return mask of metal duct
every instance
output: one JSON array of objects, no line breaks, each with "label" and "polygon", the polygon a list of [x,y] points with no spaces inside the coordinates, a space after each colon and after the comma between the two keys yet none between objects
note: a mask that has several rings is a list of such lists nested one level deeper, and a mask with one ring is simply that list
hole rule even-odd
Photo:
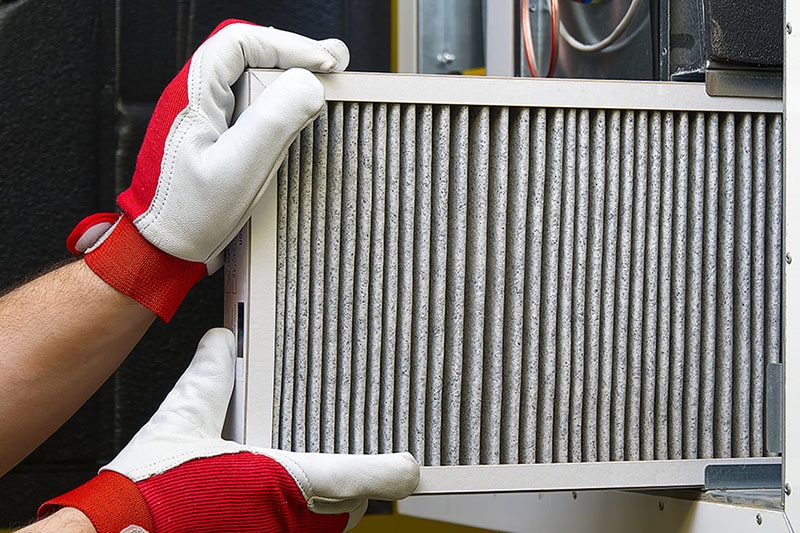
[{"label": "metal duct", "polygon": [[564,463],[765,456],[765,366],[781,360],[782,115],[769,113],[519,107],[333,101],[293,145],[278,177],[277,329],[274,383],[273,446],[300,451],[372,453],[409,450],[425,465]]}]

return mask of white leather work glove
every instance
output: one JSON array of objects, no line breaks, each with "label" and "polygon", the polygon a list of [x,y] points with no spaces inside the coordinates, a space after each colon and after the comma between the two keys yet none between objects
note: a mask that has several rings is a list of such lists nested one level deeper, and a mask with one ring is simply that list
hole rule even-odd
[{"label": "white leather work glove", "polygon": [[222,439],[220,435],[234,381],[235,345],[233,334],[227,329],[213,329],[204,336],[189,367],[154,415],[112,462],[102,468],[98,476],[76,489],[42,505],[38,515],[43,518],[61,507],[76,507],[89,518],[99,533],[146,531],[150,533],[220,531],[243,532],[285,531],[317,532],[346,530],[354,527],[364,513],[368,498],[387,500],[401,499],[411,494],[419,481],[419,466],[409,453],[374,455],[306,454],[250,447]]},{"label": "white leather work glove", "polygon": [[[338,39],[316,41],[291,33],[231,19],[220,24],[163,92],[155,108],[140,151],[131,185],[117,199],[122,212],[93,214],[79,223],[67,240],[67,247],[76,255],[84,253],[86,264],[106,282],[169,321],[191,286],[221,265],[220,253],[245,223],[297,134],[319,114],[325,101],[322,85],[307,69],[322,72],[345,69],[349,60],[348,48]],[[248,67],[275,67],[289,69],[254,101],[231,127],[234,99],[231,87]]]}]

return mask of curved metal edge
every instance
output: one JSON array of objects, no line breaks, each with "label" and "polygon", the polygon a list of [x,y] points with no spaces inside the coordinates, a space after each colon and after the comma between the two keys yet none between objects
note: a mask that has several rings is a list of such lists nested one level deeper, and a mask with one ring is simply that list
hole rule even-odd
[{"label": "curved metal edge", "polygon": [[740,459],[696,459],[578,463],[503,465],[447,466],[422,467],[420,482],[414,494],[438,494],[557,491],[615,489],[637,490],[650,489],[698,488],[704,487],[706,467],[710,465],[781,464],[780,458],[744,458]]},{"label": "curved metal edge", "polygon": [[[317,74],[325,89],[327,99],[333,101],[457,105],[648,110],[663,111],[744,112],[777,113],[783,112],[783,100],[762,98],[714,97],[708,95],[703,83],[594,80],[510,78],[443,75],[425,75],[362,73],[345,73]],[[280,70],[248,70],[251,81],[251,98],[280,75]]]}]

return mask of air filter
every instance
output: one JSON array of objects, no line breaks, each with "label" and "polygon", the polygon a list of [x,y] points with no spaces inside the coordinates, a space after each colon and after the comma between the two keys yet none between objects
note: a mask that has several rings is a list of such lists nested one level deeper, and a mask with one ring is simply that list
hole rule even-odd
[{"label": "air filter", "polygon": [[[781,100],[710,98],[701,84],[336,74],[323,76],[328,107],[301,133],[246,228],[226,253],[226,317],[240,340],[240,372],[231,418],[230,435],[247,443],[296,451],[370,454],[409,450],[423,466],[419,493],[481,491],[703,486],[708,469],[732,465],[767,467],[781,463],[767,447],[773,408],[768,399],[768,375],[781,362],[782,122]],[[278,73],[251,70],[241,84],[237,102],[244,108]]]}]

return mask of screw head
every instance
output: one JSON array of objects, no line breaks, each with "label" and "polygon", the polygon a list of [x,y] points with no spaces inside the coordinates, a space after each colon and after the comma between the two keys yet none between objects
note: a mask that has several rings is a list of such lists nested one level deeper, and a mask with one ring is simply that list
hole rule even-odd
[{"label": "screw head", "polygon": [[444,51],[437,55],[437,61],[441,64],[446,65],[451,63],[455,61],[456,57],[452,52]]},{"label": "screw head", "polygon": [[756,523],[759,525],[761,525],[763,521],[762,515],[759,513],[757,513],[755,519]]},{"label": "screw head", "polygon": [[792,32],[792,26],[791,22],[787,22],[786,25],[786,30],[787,34],[791,34]]},{"label": "screw head", "polygon": [[658,503],[658,507],[660,511],[663,511],[665,507],[664,501],[663,500],[659,500]]},{"label": "screw head", "polygon": [[791,264],[792,260],[792,256],[790,252],[787,252],[785,256],[785,259],[787,264]]},{"label": "screw head", "polygon": [[784,492],[787,496],[791,494],[792,490],[791,484],[787,482],[784,486]]}]

